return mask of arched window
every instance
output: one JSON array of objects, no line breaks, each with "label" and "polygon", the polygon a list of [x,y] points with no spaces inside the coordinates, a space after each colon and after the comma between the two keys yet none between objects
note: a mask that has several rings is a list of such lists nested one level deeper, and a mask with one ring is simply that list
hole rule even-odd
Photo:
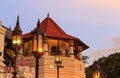
[{"label": "arched window", "polygon": [[51,49],[51,55],[56,55],[58,53],[56,51],[57,47],[56,46],[52,46]]}]

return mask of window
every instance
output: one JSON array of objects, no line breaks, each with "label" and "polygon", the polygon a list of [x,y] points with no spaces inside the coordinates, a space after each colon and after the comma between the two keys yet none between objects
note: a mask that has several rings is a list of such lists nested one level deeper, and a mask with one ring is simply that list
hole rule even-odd
[{"label": "window", "polygon": [[53,55],[57,54],[56,49],[57,47],[56,46],[52,46],[51,49],[51,55]]}]

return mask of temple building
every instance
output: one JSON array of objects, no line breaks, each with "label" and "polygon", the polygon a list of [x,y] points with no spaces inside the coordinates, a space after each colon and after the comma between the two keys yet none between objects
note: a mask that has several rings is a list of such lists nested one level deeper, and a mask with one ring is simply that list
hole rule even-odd
[{"label": "temple building", "polygon": [[[36,27],[39,26],[40,26],[40,27],[45,34],[46,38],[46,39],[43,45],[44,53],[44,55],[41,59],[40,57],[40,61],[39,64],[40,62],[39,68],[40,72],[39,73],[39,77],[44,78],[55,78],[56,76],[56,69],[52,69],[50,66],[51,64],[54,65],[54,55],[58,53],[54,50],[56,50],[57,46],[59,46],[60,51],[63,57],[63,61],[62,66],[63,64],[64,68],[61,68],[60,71],[60,78],[85,78],[85,69],[84,64],[82,60],[82,51],[86,50],[89,47],[84,43],[80,40],[80,39],[73,36],[69,35],[63,31],[60,27],[61,26],[58,26],[54,20],[48,15],[41,23],[38,22]],[[23,35],[23,55],[26,57],[31,57],[30,62],[33,61],[31,60],[33,55],[32,50],[32,46],[33,48],[32,43],[31,32],[29,32]],[[33,64],[34,63],[30,63],[32,67]]]},{"label": "temple building", "polygon": [[[63,31],[49,15],[49,13],[46,18],[41,22],[40,23],[39,19],[34,29],[31,31],[27,33],[23,34],[22,39],[22,48],[19,52],[19,56],[17,60],[17,66],[18,66],[30,65],[28,66],[30,67],[27,69],[23,69],[30,72],[30,70],[28,70],[30,68],[35,67],[35,58],[33,54],[33,44],[31,32],[33,31],[38,27],[44,32],[45,38],[45,40],[41,43],[43,43],[42,45],[44,53],[44,54],[39,60],[39,77],[37,78],[56,78],[57,76],[57,70],[56,68],[52,68],[51,65],[55,66],[54,58],[54,56],[59,53],[55,50],[59,47],[60,54],[62,55],[62,66],[65,66],[62,68],[60,68],[59,73],[59,77],[62,78],[86,78],[85,73],[85,66],[82,59],[82,52],[90,47],[87,46],[87,45],[78,38],[70,35]],[[18,27],[18,31],[20,29],[19,16],[17,19],[16,26]],[[24,71],[21,71],[21,69],[19,69],[18,74],[22,76],[25,75],[26,75]],[[8,49],[5,52],[9,55],[12,60],[13,55],[13,51],[8,51],[12,53],[12,54],[7,53]],[[24,62],[28,61],[30,63],[28,64],[27,62],[27,64]],[[22,65],[21,64],[21,59],[23,59],[25,60],[22,60]],[[9,49],[11,48],[10,46]],[[35,77],[30,77],[33,78]],[[7,58],[6,56],[5,58]]]}]

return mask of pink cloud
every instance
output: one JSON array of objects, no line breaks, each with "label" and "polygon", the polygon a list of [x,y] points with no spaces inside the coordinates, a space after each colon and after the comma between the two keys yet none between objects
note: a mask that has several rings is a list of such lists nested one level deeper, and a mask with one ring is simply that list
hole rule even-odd
[{"label": "pink cloud", "polygon": [[92,65],[93,61],[98,60],[98,59],[103,57],[106,56],[107,56],[114,53],[119,52],[120,52],[120,36],[119,36],[112,38],[112,42],[111,47],[104,49],[99,49],[91,51],[89,55],[89,61],[88,59],[90,65],[91,63]]},{"label": "pink cloud", "polygon": [[114,37],[112,40],[114,44],[112,45],[117,45],[118,44],[119,46],[120,42],[120,36],[116,36],[118,37]]},{"label": "pink cloud", "polygon": [[86,0],[83,2],[87,3],[88,6],[92,6],[97,8],[108,9],[112,9],[115,8],[113,9],[117,8],[118,9],[120,5],[120,0]]}]

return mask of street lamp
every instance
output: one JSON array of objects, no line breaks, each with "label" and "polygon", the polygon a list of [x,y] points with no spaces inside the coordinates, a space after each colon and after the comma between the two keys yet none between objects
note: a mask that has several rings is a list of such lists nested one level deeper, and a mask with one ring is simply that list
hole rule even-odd
[{"label": "street lamp", "polygon": [[93,68],[93,78],[100,78],[100,67],[98,65],[96,61],[95,61],[93,65],[94,65]]},{"label": "street lamp", "polygon": [[33,48],[32,48],[34,56],[36,59],[36,65],[35,78],[38,78],[39,70],[39,59],[43,54],[44,52],[42,48],[44,47],[42,47],[43,45],[43,39],[45,38],[44,33],[44,31],[43,33],[40,27],[40,23],[38,19],[37,28],[34,29],[31,33],[33,45]]},{"label": "street lamp", "polygon": [[12,47],[15,55],[14,56],[14,61],[13,59],[14,63],[14,67],[13,78],[17,78],[16,74],[17,76],[16,65],[16,59],[18,55],[18,51],[21,49],[22,43],[22,33],[19,22],[19,17],[18,15],[16,25],[13,31],[12,32]]},{"label": "street lamp", "polygon": [[59,78],[59,68],[63,68],[63,66],[61,66],[62,62],[62,58],[61,54],[57,54],[56,56],[55,54],[55,62],[57,69],[57,78]]}]

